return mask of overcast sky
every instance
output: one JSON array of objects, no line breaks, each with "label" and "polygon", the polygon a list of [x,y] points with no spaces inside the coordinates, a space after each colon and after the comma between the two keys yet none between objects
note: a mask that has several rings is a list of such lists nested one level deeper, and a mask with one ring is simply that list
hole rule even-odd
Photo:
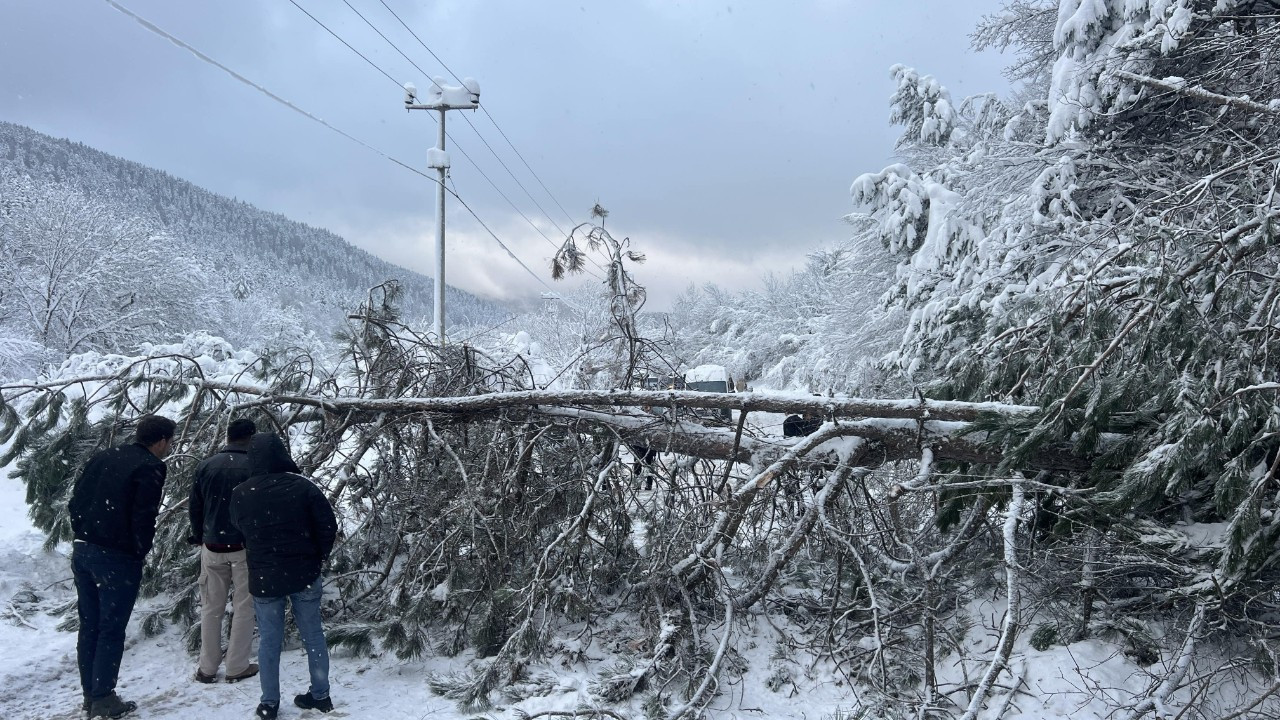
[{"label": "overcast sky", "polygon": [[[454,72],[480,80],[483,104],[555,197],[550,199],[484,113],[467,116],[547,213],[537,208],[457,112],[449,113],[449,134],[538,228],[526,223],[466,159],[454,152],[452,177],[459,193],[520,257],[549,284],[548,257],[570,223],[557,202],[580,223],[597,200],[611,212],[607,227],[650,257],[636,274],[650,288],[651,308],[663,309],[690,283],[746,288],[802,262],[806,253],[846,237],[850,181],[891,162],[897,131],[888,124],[889,66],[900,62],[939,77],[955,97],[1005,89],[1000,54],[971,52],[967,36],[981,15],[998,10],[1000,0],[838,0],[728,2],[503,0],[384,0]],[[0,0],[0,117],[155,167],[212,190],[335,232],[387,260],[433,274],[434,195],[431,183],[289,110],[145,29],[101,0]],[[287,0],[118,0],[121,4],[263,86],[392,156],[422,169],[437,128],[425,112],[405,112],[396,82],[413,81],[423,90],[431,83],[340,0],[295,0],[395,79],[381,75]],[[451,199],[447,283],[493,299],[535,297],[544,287],[517,264]],[[378,0],[347,0],[428,74],[447,74]]]}]

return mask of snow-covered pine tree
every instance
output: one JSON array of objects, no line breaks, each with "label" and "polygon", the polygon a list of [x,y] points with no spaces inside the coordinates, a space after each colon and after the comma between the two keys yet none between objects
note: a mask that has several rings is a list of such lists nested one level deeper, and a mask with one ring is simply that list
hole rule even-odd
[{"label": "snow-covered pine tree", "polygon": [[1062,0],[1058,3],[1018,1],[986,20],[974,38],[981,45],[1016,48],[1020,55],[1010,75],[1026,83],[1009,103],[982,96],[951,106],[935,80],[896,67],[892,116],[906,127],[900,147],[904,162],[858,178],[850,189],[861,214],[875,222],[883,244],[899,257],[898,282],[888,301],[910,311],[910,323],[895,360],[935,397],[1038,403],[1044,411],[1031,421],[992,421],[991,439],[1004,445],[1003,474],[1048,441],[1065,441],[1102,454],[1089,473],[1045,478],[1089,492],[1089,500],[1061,500],[1059,531],[1101,526],[1105,542],[1154,542],[1146,518],[1163,528],[1178,522],[1223,522],[1230,528],[1223,551],[1198,555],[1193,567],[1148,576],[1152,603],[1172,592],[1213,592],[1231,598],[1237,585],[1270,575],[1280,517],[1275,511],[1280,417],[1276,404],[1280,299],[1280,191],[1280,21],[1273,3],[1244,0]]}]

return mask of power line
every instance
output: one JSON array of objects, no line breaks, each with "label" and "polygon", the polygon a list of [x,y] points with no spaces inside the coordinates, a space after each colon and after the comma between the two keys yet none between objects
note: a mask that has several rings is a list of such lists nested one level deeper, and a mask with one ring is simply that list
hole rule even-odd
[{"label": "power line", "polygon": [[[498,164],[502,165],[502,169],[507,170],[507,174],[516,182],[517,186],[520,186],[520,190],[524,191],[526,196],[531,200],[535,207],[539,209],[544,216],[554,225],[556,225],[556,228],[559,233],[564,234],[564,228],[560,227],[554,218],[550,217],[550,213],[542,207],[529,190],[530,189],[525,187],[525,183],[520,182],[520,178],[516,178],[516,173],[511,172],[511,168],[507,168],[507,163],[504,163],[502,156],[498,155],[498,152],[494,150],[492,145],[489,145],[489,141],[484,139],[486,138],[482,135],[480,135],[480,129],[475,127],[475,123],[471,123],[471,118],[466,117],[466,115],[462,115],[462,119],[467,121],[468,126],[471,126],[472,131],[475,131],[476,137],[480,137],[480,142],[483,142],[485,147],[488,147],[489,151],[493,154],[495,160],[498,160]],[[431,74],[427,72],[409,56],[400,49],[396,42],[392,41],[392,38],[387,37],[387,33],[385,33],[372,23],[370,19],[365,17],[365,14],[360,12],[360,9],[357,9],[356,6],[351,4],[351,0],[342,0],[344,5],[347,5],[347,8],[351,9],[351,13],[356,13],[356,17],[364,21],[371,31],[378,33],[378,37],[382,37],[384,41],[387,41],[387,45],[392,46],[392,50],[396,50],[403,59],[408,61],[408,64],[413,65],[413,69],[416,69],[420,73],[422,77],[429,78],[431,77]],[[538,228],[538,225],[536,225],[529,220],[529,218],[525,218],[530,225],[544,237],[547,242],[552,243],[552,247],[560,247],[556,243],[556,241],[554,241],[550,238]],[[343,40],[332,32],[334,31],[330,31],[330,35],[334,35],[334,37],[338,37],[338,40],[342,41],[342,44],[348,46],[346,47],[351,47],[351,44],[345,40]],[[435,53],[431,53],[431,56],[437,60],[439,60],[438,56],[435,55]],[[524,213],[520,213],[520,210],[515,210],[522,215],[520,216],[524,218]],[[508,198],[507,202],[511,202],[511,206],[516,206]],[[449,74],[453,74],[453,70],[449,70]],[[295,5],[298,3],[293,3],[293,0],[288,0]],[[443,61],[440,61],[440,64],[444,65]],[[456,74],[454,74],[453,78],[457,78]],[[499,191],[499,195],[502,195],[502,191]],[[390,78],[389,74],[384,72],[383,74],[387,74]],[[462,83],[461,78],[458,82]],[[352,50],[355,50],[355,47],[352,47]],[[361,55],[361,58],[364,58],[364,55]],[[463,155],[466,155],[466,152],[463,152]],[[475,164],[475,161],[472,161],[472,164]],[[419,42],[421,42],[421,38],[419,38]],[[448,66],[444,68],[448,70]],[[449,140],[453,140],[452,136]],[[398,14],[396,19],[399,19]],[[312,19],[316,19],[313,16]],[[317,19],[316,22],[320,22]],[[309,15],[311,13],[306,13]],[[471,158],[466,158],[469,160]]]},{"label": "power line", "polygon": [[354,6],[347,0],[343,0],[344,4],[350,9],[376,33],[394,49],[420,73],[422,77],[430,78],[430,74],[420,67],[391,40],[383,33]]},{"label": "power line", "polygon": [[216,67],[240,82],[260,92],[276,102],[318,123],[352,141],[407,169],[435,182],[434,178],[366,143],[336,127],[319,117],[301,108],[295,104],[242,75],[131,11],[113,0],[105,0],[108,4],[118,11],[134,20],[146,29],[168,40],[175,45],[190,52],[199,59]]},{"label": "power line", "polygon": [[381,3],[396,19],[427,51],[457,82],[462,83],[462,79],[445,63],[411,28],[408,24],[404,22],[396,12],[383,0],[379,0]]},{"label": "power line", "polygon": [[[510,199],[454,138],[451,134],[446,134],[456,149],[513,209],[526,222],[554,248],[558,250],[560,246],[548,236]],[[343,44],[398,87],[404,87],[401,83],[344,39],[293,0],[288,0],[291,3]],[[564,232],[537,202],[515,175],[511,171],[465,115],[464,117],[480,139],[485,144],[525,193],[561,233]],[[429,75],[349,2],[344,0],[345,4],[363,21],[390,45],[423,75]],[[594,277],[603,281],[603,277],[590,273]],[[596,262],[597,267],[603,268]]]},{"label": "power line", "polygon": [[[490,151],[502,166],[526,195],[535,205],[550,221],[563,236],[564,231],[538,202],[505,163],[466,115],[461,116],[475,132],[480,140]],[[393,41],[362,13],[348,0],[343,0],[344,4],[354,13],[371,29],[398,53],[424,77],[430,77],[430,74],[422,68]],[[526,217],[525,219],[555,248],[559,247],[555,242],[548,237],[533,223]],[[476,164],[459,146],[459,150],[474,166]],[[507,199],[508,203],[514,207],[516,206],[499,189],[499,193],[504,195],[504,199]],[[350,48],[350,44],[343,41]],[[517,212],[523,215],[517,208]],[[454,139],[450,136],[451,141]]]},{"label": "power line", "polygon": [[403,84],[392,76],[346,41],[335,32],[300,5],[294,0],[288,1],[317,24],[355,53],[376,70],[384,75],[393,83],[402,88]]},{"label": "power line", "polygon": [[[558,246],[522,211],[515,204],[493,181],[489,176],[482,171],[477,168],[481,175],[493,188],[513,209],[528,224],[554,247],[558,249]],[[474,165],[476,165],[475,161],[455,142],[455,148],[470,162]],[[599,279],[604,280],[593,273],[591,274]],[[449,136],[450,141],[453,141],[452,136]]]},{"label": "power line", "polygon": [[[531,193],[501,157],[471,120],[464,113],[462,117],[485,146],[517,185],[560,234],[567,237],[567,233]],[[530,219],[516,205],[479,166],[451,136],[447,135],[459,151],[522,218],[558,252],[560,244],[550,238]],[[342,1],[367,25],[386,42],[424,77],[431,76],[348,0]],[[384,6],[401,24],[459,83],[463,82],[384,1],[380,0]],[[481,106],[486,115],[551,198],[559,205],[558,201],[549,191],[502,130],[485,107]],[[603,272],[605,268],[593,258],[587,258]],[[560,206],[572,224],[572,217]],[[597,279],[603,281],[601,276],[588,272]]]},{"label": "power line", "polygon": [[524,165],[547,194],[565,215],[571,224],[577,224],[572,215],[568,212],[533,169],[528,162],[503,130],[498,124],[495,118],[491,115],[486,107],[482,106],[481,109]]},{"label": "power line", "polygon": [[531,270],[503,244],[496,234],[488,226],[469,206],[459,195],[453,193],[455,198],[472,216],[491,237],[518,263],[528,272],[536,278],[545,287],[555,293],[555,290]]},{"label": "power line", "polygon": [[[454,143],[455,149],[459,151],[467,161],[471,163],[477,171],[517,214],[557,250],[561,247],[553,241],[523,212],[479,166],[454,138],[446,132],[449,141]],[[603,283],[604,278],[590,271],[585,271]],[[592,260],[603,272],[604,268],[597,262]]]},{"label": "power line", "polygon": [[[188,51],[200,60],[216,67],[240,82],[262,93],[276,102],[392,162],[438,185],[438,180],[340,129],[235,71],[123,6],[113,0],[104,0],[114,9],[132,19],[149,31]],[[537,281],[549,290],[555,291],[543,278],[529,268],[488,226],[455,190],[445,188],[486,231],[503,250]]]},{"label": "power line", "polygon": [[526,195],[543,214],[562,235],[566,234],[555,220],[538,202],[502,159],[467,116],[463,114],[463,118],[476,134],[481,141],[489,150],[498,161],[502,167],[512,178]]},{"label": "power line", "polygon": [[[533,169],[485,106],[480,106],[482,110],[494,125],[504,139],[520,159],[542,188],[569,220],[571,224],[577,224],[572,215],[568,212]],[[448,66],[387,3],[386,0],[378,0],[426,51],[457,81],[461,84],[462,80]]]},{"label": "power line", "polygon": [[[452,135],[448,135],[449,140],[454,143],[455,149],[469,162],[474,166],[477,171],[522,218],[542,236],[554,245],[554,241],[550,240],[535,223],[524,214],[471,157],[460,144],[453,139]],[[381,67],[375,63],[335,32],[306,10],[294,0],[288,1],[345,46],[360,57],[371,66],[399,88],[403,88],[403,85]],[[349,8],[353,10],[358,16],[421,72],[426,76],[426,72],[422,70],[389,39],[383,34],[362,14],[348,2],[344,0]],[[512,251],[499,241],[510,256],[522,265],[527,271],[532,272]],[[464,206],[496,240],[497,238],[468,206],[463,202]],[[461,203],[461,198],[453,193]],[[440,182],[433,179],[434,182]]]}]

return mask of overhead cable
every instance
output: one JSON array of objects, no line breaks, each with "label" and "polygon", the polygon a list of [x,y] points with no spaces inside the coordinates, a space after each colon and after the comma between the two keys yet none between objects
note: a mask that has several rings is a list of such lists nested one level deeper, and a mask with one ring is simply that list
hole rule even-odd
[{"label": "overhead cable", "polygon": [[[571,224],[577,224],[573,217],[564,207],[541,179],[511,140],[499,125],[496,120],[485,106],[480,106],[482,110],[494,125],[501,135],[542,188],[569,220]],[[400,16],[396,11],[389,6],[385,0],[378,0],[426,51],[458,82],[463,82],[444,62]]]},{"label": "overhead cable", "polygon": [[[445,133],[456,149],[494,189],[513,210],[555,249],[559,249],[560,245],[553,240],[532,220],[526,215],[466,151],[462,145],[454,140],[452,134]],[[349,49],[398,87],[403,87],[392,75],[371,60],[343,38],[303,8],[294,0],[288,1],[296,7]],[[537,202],[501,159],[468,118],[463,117],[484,143],[525,193],[560,232],[565,233]],[[362,20],[422,74],[427,75],[417,64],[350,3],[344,0],[345,4]],[[603,281],[602,277],[588,271],[594,277]],[[593,260],[603,272],[603,267]]]},{"label": "overhead cable", "polygon": [[[563,236],[565,232],[537,201],[511,170],[483,136],[467,116],[463,114],[463,118],[473,130],[481,141],[491,152],[503,168],[512,178],[520,188],[557,229]],[[344,4],[354,13],[371,29],[398,53],[424,77],[431,77],[431,75],[420,66],[393,41],[362,13],[348,0],[343,0]],[[517,212],[521,214],[531,226],[543,236],[554,247],[558,248],[559,246],[521,212],[517,208]],[[459,151],[474,165],[477,164],[459,147]],[[504,199],[515,208],[514,203],[499,190],[499,194],[503,195]],[[337,38],[345,45],[352,47],[351,45],[341,38]],[[383,75],[391,76],[383,71]],[[436,57],[433,52],[433,57]]]},{"label": "overhead cable", "polygon": [[287,0],[331,35],[355,53],[376,70],[384,75],[393,83],[402,88],[404,84],[397,80],[340,36],[300,5],[294,0]]},{"label": "overhead cable", "polygon": [[[216,67],[240,82],[254,89],[295,112],[321,125],[368,150],[438,185],[439,180],[357,138],[298,106],[263,86],[251,80],[154,24],[113,0],[105,0],[111,7],[130,18],[149,31],[188,51],[200,60]],[[456,191],[446,186],[446,190],[457,200],[503,250],[537,281],[549,290],[555,291],[543,278],[533,271],[509,248],[462,198]]]}]

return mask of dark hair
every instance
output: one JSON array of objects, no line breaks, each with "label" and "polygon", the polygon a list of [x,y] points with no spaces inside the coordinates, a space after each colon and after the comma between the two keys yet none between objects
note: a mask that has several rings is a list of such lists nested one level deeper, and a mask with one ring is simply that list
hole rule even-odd
[{"label": "dark hair", "polygon": [[255,423],[251,420],[247,418],[238,418],[230,422],[227,428],[227,440],[231,442],[242,441],[250,438],[257,430]]},{"label": "dark hair", "polygon": [[162,440],[172,439],[175,433],[176,425],[171,419],[156,415],[145,415],[139,419],[135,433],[136,440],[139,444],[148,447]]}]

